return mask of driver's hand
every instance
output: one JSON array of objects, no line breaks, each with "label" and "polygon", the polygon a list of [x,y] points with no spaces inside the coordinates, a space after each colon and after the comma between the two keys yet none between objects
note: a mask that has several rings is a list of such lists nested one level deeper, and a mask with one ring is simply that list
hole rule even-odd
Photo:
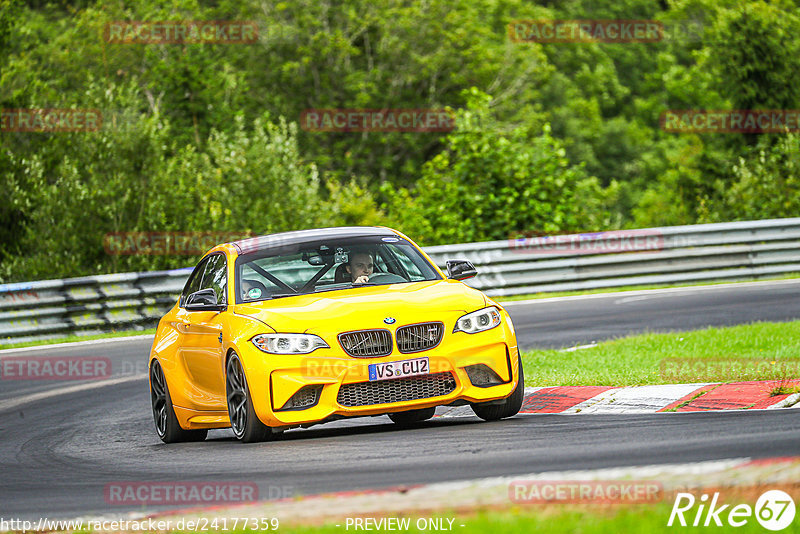
[{"label": "driver's hand", "polygon": [[356,278],[357,279],[353,281],[353,284],[363,284],[368,283],[369,279],[369,277],[365,275],[363,275]]}]

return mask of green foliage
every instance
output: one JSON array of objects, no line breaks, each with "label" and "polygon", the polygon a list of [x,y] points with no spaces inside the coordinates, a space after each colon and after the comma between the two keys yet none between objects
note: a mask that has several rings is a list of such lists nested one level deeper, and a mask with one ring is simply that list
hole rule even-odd
[{"label": "green foliage", "polygon": [[403,228],[412,228],[426,244],[434,244],[505,239],[513,233],[551,233],[597,227],[598,214],[585,209],[577,197],[578,190],[582,199],[601,197],[602,191],[596,180],[591,178],[579,167],[570,164],[560,143],[551,136],[548,124],[536,136],[520,126],[504,133],[499,129],[489,111],[490,97],[474,89],[469,94],[468,108],[457,113],[457,129],[445,138],[445,149],[427,162],[414,189],[388,195],[394,202],[389,209],[390,216]]},{"label": "green foliage", "polygon": [[[210,3],[193,0],[55,3],[0,0],[0,108],[98,108],[106,119],[102,131],[64,133],[0,132],[0,281],[191,265],[195,257],[109,256],[102,247],[106,232],[202,231],[269,232],[323,225],[390,224],[427,244],[505,238],[517,232],[565,232],[789,216],[798,214],[797,137],[783,134],[677,134],[661,131],[658,116],[667,109],[799,109],[800,19],[795,1],[735,0],[574,0],[537,5],[526,0],[332,1],[228,0]],[[673,33],[657,43],[515,43],[508,38],[507,23],[517,19],[657,19],[674,28],[699,24],[699,35]],[[398,132],[309,132],[297,127],[301,111],[311,108],[450,108],[458,113],[460,127],[449,134]],[[254,20],[260,31],[256,44],[113,44],[102,38],[109,21]]]},{"label": "green foliage", "polygon": [[[253,62],[260,68],[247,70],[250,87],[275,88],[253,96],[254,101],[269,109],[277,109],[288,117],[297,117],[308,108],[458,108],[464,105],[462,90],[474,85],[498,97],[498,104],[509,114],[520,110],[520,104],[535,101],[539,86],[551,70],[540,48],[508,44],[505,29],[509,19],[541,16],[546,11],[523,0],[498,0],[489,4],[468,0],[437,0],[426,2],[351,0],[344,4],[313,0],[290,2],[264,2],[261,15],[266,25],[262,45],[253,49]],[[413,185],[426,158],[442,149],[436,133],[308,133],[301,136],[302,147],[321,167],[329,169],[344,182],[365,175],[375,187],[385,182],[404,186]]]},{"label": "green foliage", "polygon": [[800,102],[800,87],[797,83],[797,73],[800,68],[800,41],[796,38],[800,30],[800,21],[796,6],[788,9],[777,4],[756,1],[747,3],[736,4],[728,9],[722,9],[714,28],[714,43],[710,50],[719,75],[717,81],[720,92],[732,102],[734,109],[791,109]]},{"label": "green foliage", "polygon": [[[273,123],[267,114],[248,125],[240,115],[229,133],[213,130],[204,142],[207,150],[200,152],[191,144],[182,145],[172,140],[173,127],[165,116],[120,113],[118,122],[95,133],[51,134],[53,140],[32,157],[12,162],[17,171],[4,176],[13,185],[11,201],[28,219],[19,248],[25,252],[4,262],[2,276],[10,279],[20,271],[33,278],[55,278],[65,272],[92,273],[190,266],[197,258],[182,256],[109,254],[103,244],[106,233],[127,232],[229,232],[241,235],[261,234],[326,225],[355,224],[379,218],[369,193],[352,184],[335,192],[341,196],[351,192],[359,199],[348,212],[324,198],[317,167],[301,158],[297,143],[297,125],[280,118]],[[110,88],[93,102],[99,107],[108,106],[125,107],[135,96],[135,88]]]},{"label": "green foliage", "polygon": [[720,211],[713,219],[723,220],[795,217],[800,213],[800,135],[790,134],[780,139],[771,147],[759,150],[751,159],[741,158],[733,168],[734,181],[724,192]]}]

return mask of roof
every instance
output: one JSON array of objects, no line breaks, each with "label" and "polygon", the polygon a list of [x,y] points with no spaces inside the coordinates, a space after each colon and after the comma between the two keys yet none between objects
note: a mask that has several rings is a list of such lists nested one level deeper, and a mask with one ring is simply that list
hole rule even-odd
[{"label": "roof", "polygon": [[290,246],[326,238],[340,238],[374,236],[398,236],[393,230],[385,227],[359,226],[335,227],[294,231],[258,236],[237,241],[231,243],[237,250],[238,254],[243,255],[274,247]]}]

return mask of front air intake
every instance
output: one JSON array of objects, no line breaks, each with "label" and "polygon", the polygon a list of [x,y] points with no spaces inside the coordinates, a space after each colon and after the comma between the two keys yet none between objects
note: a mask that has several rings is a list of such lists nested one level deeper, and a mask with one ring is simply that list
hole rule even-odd
[{"label": "front air intake", "polygon": [[305,386],[299,390],[281,407],[279,411],[301,410],[315,406],[317,403],[322,389],[322,385],[308,385],[310,386]]},{"label": "front air intake", "polygon": [[447,395],[456,389],[456,382],[451,372],[437,373],[406,378],[346,384],[342,385],[337,396],[337,402],[342,406],[351,407],[364,406],[424,399]]}]

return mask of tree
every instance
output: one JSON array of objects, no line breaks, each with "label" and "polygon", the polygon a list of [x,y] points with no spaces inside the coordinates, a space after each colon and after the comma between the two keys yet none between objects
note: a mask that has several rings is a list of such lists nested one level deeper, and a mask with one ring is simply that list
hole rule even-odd
[{"label": "tree", "polygon": [[392,191],[388,214],[400,228],[419,236],[425,244],[435,244],[505,239],[516,233],[553,233],[595,229],[608,222],[608,215],[600,207],[605,192],[599,186],[595,178],[588,177],[581,167],[570,164],[560,143],[551,136],[548,124],[535,134],[521,127],[502,132],[493,121],[489,109],[491,98],[474,88],[468,94],[468,108],[457,113],[457,129],[444,139],[445,149],[425,164],[420,180],[412,190]]}]

